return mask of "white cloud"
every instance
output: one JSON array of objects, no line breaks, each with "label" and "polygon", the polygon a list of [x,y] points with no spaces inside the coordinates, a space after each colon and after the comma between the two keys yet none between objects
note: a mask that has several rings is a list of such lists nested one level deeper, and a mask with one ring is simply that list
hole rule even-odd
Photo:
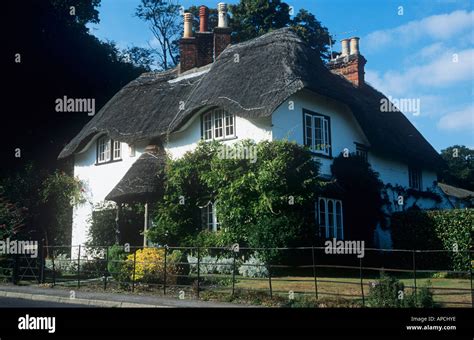
[{"label": "white cloud", "polygon": [[474,48],[457,52],[458,62],[453,62],[453,52],[446,52],[430,62],[422,65],[418,65],[410,67],[402,71],[389,70],[382,74],[367,69],[366,76],[367,81],[387,95],[398,96],[406,96],[414,92],[418,92],[421,86],[426,89],[433,88],[444,88],[456,84],[463,81],[474,80],[474,68],[472,60],[474,60]]},{"label": "white cloud", "polygon": [[474,131],[474,105],[472,104],[461,110],[450,113],[445,115],[439,120],[437,125],[439,129],[443,130],[458,131],[462,130],[469,131]]},{"label": "white cloud", "polygon": [[457,10],[448,14],[434,15],[418,20],[412,21],[406,24],[390,29],[376,31],[369,34],[362,40],[364,42],[365,48],[368,52],[379,50],[388,46],[392,47],[398,45],[407,45],[415,42],[423,38],[428,37],[437,40],[446,40],[456,36],[469,29],[472,30],[474,15],[474,11]]}]

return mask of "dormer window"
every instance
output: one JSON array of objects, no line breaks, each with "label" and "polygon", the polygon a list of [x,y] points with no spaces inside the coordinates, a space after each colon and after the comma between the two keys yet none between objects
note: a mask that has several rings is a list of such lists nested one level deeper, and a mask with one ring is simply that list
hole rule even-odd
[{"label": "dormer window", "polygon": [[106,136],[103,136],[97,139],[97,164],[102,164],[114,161],[119,161],[123,158],[121,156],[122,154],[122,149],[120,141],[115,141],[111,139]]},{"label": "dormer window", "polygon": [[306,110],[303,110],[304,123],[304,127],[303,131],[304,135],[304,145],[310,148],[311,151],[319,155],[331,157],[331,142],[330,117]]},{"label": "dormer window", "polygon": [[214,109],[203,114],[202,119],[202,139],[206,141],[215,140],[220,140],[227,139],[235,137],[235,119],[234,115],[229,113],[222,109]]}]

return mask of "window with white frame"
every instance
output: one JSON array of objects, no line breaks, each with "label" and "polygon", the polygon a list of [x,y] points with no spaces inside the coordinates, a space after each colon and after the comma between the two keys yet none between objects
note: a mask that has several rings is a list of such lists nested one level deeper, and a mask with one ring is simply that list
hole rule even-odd
[{"label": "window with white frame", "polygon": [[121,160],[122,153],[121,142],[112,140],[106,136],[104,136],[97,139],[97,164],[107,163],[113,161]]},{"label": "window with white frame", "polygon": [[235,137],[235,119],[234,115],[229,113],[222,109],[214,109],[202,115],[202,138],[205,140],[221,139],[225,139]]},{"label": "window with white frame", "polygon": [[328,238],[344,239],[343,224],[343,216],[342,201],[335,199],[320,197],[316,203],[317,207],[317,217],[319,228],[319,233],[320,237]]},{"label": "window with white frame", "polygon": [[422,175],[420,170],[416,168],[410,167],[409,168],[409,187],[413,189],[420,190],[422,190]]},{"label": "window with white frame", "polygon": [[121,142],[119,141],[114,141],[113,144],[113,159],[116,160],[121,159]]},{"label": "window with white frame", "polygon": [[207,230],[215,232],[219,230],[220,228],[220,224],[217,217],[216,202],[209,202],[205,207],[201,208],[201,213],[202,223],[203,229],[207,229]]},{"label": "window with white frame", "polygon": [[330,123],[330,118],[326,116],[314,113],[304,109],[304,144],[310,148],[314,152],[322,155],[331,156]]}]

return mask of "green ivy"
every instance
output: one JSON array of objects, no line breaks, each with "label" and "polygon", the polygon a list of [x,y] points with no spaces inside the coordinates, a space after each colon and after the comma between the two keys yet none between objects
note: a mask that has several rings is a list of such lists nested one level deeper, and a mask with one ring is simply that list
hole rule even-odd
[{"label": "green ivy", "polygon": [[443,269],[451,269],[464,271],[469,269],[469,250],[472,240],[474,213],[474,209],[454,209],[452,210],[416,211],[397,212],[392,215],[392,236],[394,248],[401,249],[429,249],[433,250],[442,249],[449,251],[437,254],[433,253],[425,261],[433,267],[437,265],[446,267]]}]

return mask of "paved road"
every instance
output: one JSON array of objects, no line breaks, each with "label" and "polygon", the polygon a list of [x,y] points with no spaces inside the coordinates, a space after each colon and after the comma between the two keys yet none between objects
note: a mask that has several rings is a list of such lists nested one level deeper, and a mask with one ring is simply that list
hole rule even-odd
[{"label": "paved road", "polygon": [[77,304],[62,303],[45,301],[36,301],[24,299],[4,297],[0,297],[0,308],[50,308],[54,307],[67,308],[77,308],[94,307],[92,306],[88,306]]}]

